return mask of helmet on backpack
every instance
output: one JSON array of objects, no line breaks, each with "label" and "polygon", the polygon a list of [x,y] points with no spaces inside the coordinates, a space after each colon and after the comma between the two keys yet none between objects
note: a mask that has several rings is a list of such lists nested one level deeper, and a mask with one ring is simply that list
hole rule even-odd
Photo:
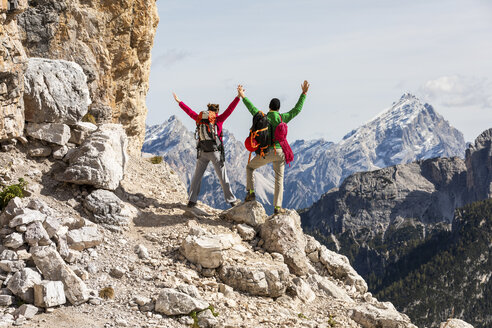
[{"label": "helmet on backpack", "polygon": [[255,140],[257,139],[252,138],[250,134],[245,140],[244,144],[246,148],[249,152],[254,152],[258,149],[259,145],[259,143]]}]

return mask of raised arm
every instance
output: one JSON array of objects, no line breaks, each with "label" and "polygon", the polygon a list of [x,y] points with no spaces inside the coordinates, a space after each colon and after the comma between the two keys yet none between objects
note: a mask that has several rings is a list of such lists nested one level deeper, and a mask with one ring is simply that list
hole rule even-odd
[{"label": "raised arm", "polygon": [[310,86],[308,82],[305,80],[301,86],[302,92],[296,105],[288,112],[281,114],[282,120],[283,122],[287,123],[290,121],[301,112],[304,102],[306,98],[307,92]]},{"label": "raised arm", "polygon": [[239,96],[238,96],[234,98],[234,99],[225,111],[217,117],[217,120],[220,122],[224,122],[232,113],[235,109],[240,100]]},{"label": "raised arm", "polygon": [[198,118],[198,114],[195,112],[184,103],[179,98],[175,93],[173,93],[174,99],[178,102],[181,109],[189,116],[194,120],[195,120]]},{"label": "raised arm", "polygon": [[238,94],[243,100],[243,102],[247,108],[253,116],[256,115],[259,111],[245,95],[244,89],[242,85],[239,85],[238,88]]}]

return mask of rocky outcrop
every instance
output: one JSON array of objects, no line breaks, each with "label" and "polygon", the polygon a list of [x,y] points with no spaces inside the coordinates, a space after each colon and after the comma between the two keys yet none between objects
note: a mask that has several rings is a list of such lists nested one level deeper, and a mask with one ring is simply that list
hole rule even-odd
[{"label": "rocky outcrop", "polygon": [[74,149],[73,151],[66,155],[65,160],[69,161],[69,167],[61,174],[57,178],[58,180],[78,184],[88,184],[100,188],[111,190],[115,190],[123,178],[125,166],[127,162],[127,138],[120,124],[102,124],[98,130],[90,135],[79,148]]},{"label": "rocky outcrop", "polygon": [[21,28],[22,42],[29,56],[73,61],[81,66],[87,78],[92,104],[89,111],[99,123],[121,123],[129,137],[130,153],[139,153],[143,142],[145,131],[145,120],[147,112],[145,104],[150,68],[150,55],[158,20],[157,10],[155,1],[137,0],[127,0],[116,2],[103,0],[77,1],[57,0],[46,0],[33,3],[19,18],[19,24]]},{"label": "rocky outcrop", "polygon": [[473,326],[462,320],[458,319],[450,319],[445,322],[442,322],[439,327],[440,328],[473,328]]},{"label": "rocky outcrop", "polygon": [[17,22],[17,15],[23,12],[27,7],[27,0],[15,1],[15,6],[12,5],[10,1],[0,1],[0,102],[0,141],[22,136],[24,127],[24,105],[22,96],[24,91],[24,74],[26,67],[27,57],[19,37]]},{"label": "rocky outcrop", "polygon": [[87,112],[91,102],[87,85],[87,79],[81,67],[76,63],[63,60],[53,60],[38,58],[29,58],[27,68],[25,75],[25,90],[24,94],[25,114],[26,121],[37,123],[54,123],[75,124],[80,121]]},{"label": "rocky outcrop", "polygon": [[480,200],[492,197],[492,128],[485,131],[477,137],[474,143],[467,149],[466,154],[467,180],[467,186],[473,200]]}]

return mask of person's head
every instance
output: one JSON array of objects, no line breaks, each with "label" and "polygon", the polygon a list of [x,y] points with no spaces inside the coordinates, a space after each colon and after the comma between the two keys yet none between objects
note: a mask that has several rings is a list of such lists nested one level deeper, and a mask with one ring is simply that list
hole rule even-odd
[{"label": "person's head", "polygon": [[269,108],[270,110],[274,111],[278,111],[280,108],[280,100],[277,98],[273,98],[270,103]]},{"label": "person's head", "polygon": [[207,106],[209,111],[215,111],[213,112],[218,113],[219,111],[219,105],[217,104],[213,104],[209,103]]}]

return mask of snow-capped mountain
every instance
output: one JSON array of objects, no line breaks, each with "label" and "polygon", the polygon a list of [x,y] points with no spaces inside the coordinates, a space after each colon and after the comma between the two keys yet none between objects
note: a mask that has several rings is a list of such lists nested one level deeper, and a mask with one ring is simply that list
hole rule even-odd
[{"label": "snow-capped mountain", "polygon": [[[311,205],[330,189],[339,186],[346,177],[355,172],[368,171],[402,163],[407,163],[420,159],[440,157],[464,156],[465,142],[462,133],[454,128],[428,104],[423,103],[413,95],[406,93],[389,108],[370,121],[349,133],[337,144],[322,139],[312,140],[299,140],[290,143],[295,156],[291,167],[286,166],[284,184],[284,208],[303,208]],[[165,124],[148,127],[143,148],[144,152],[160,155],[177,170],[188,186],[194,171],[196,157],[195,140],[192,132],[186,129],[176,117],[172,116]],[[224,135],[228,173],[236,196],[242,198],[245,194],[245,168],[249,154],[241,142],[237,141],[231,133],[224,129]],[[220,185],[210,164],[202,184],[201,200],[215,207],[225,208]],[[265,204],[272,204],[274,176],[270,166],[265,166],[255,173],[255,191],[260,201]]]},{"label": "snow-capped mountain", "polygon": [[407,92],[389,108],[370,121],[349,133],[338,144],[332,144],[321,141],[315,142],[295,142],[293,149],[295,156],[294,162],[291,168],[286,168],[284,203],[293,208],[302,208],[310,205],[331,188],[339,186],[345,178],[355,172],[368,171],[402,163],[407,163],[420,159],[458,156],[463,158],[466,146],[462,133],[453,127],[428,104],[424,104],[416,97]]}]

